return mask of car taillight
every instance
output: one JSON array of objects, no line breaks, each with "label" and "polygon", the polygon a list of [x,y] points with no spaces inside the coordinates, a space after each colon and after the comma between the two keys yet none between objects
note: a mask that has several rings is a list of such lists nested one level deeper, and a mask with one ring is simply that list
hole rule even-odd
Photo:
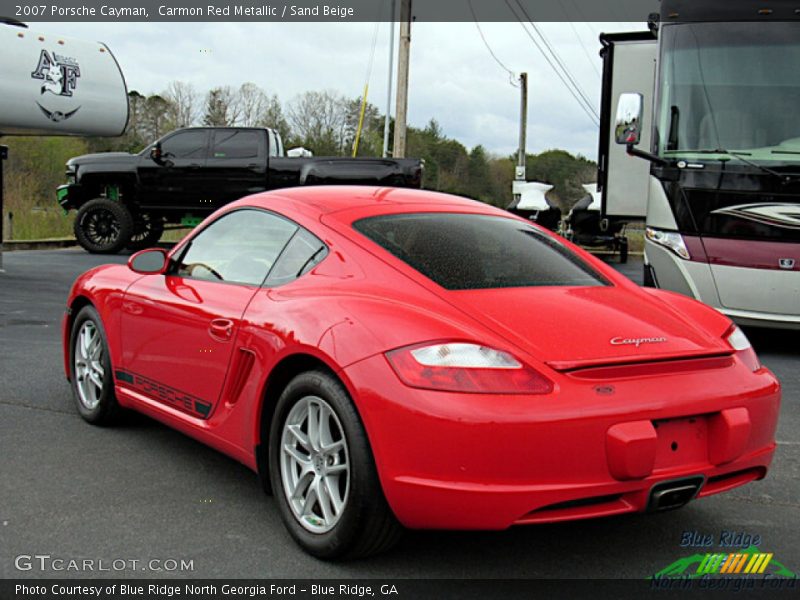
[{"label": "car taillight", "polygon": [[725,336],[726,340],[735,351],[737,355],[742,361],[746,365],[754,372],[761,368],[761,364],[749,340],[741,329],[734,324],[728,331]]},{"label": "car taillight", "polygon": [[410,387],[451,392],[509,394],[547,394],[553,391],[553,383],[533,369],[523,364],[507,352],[471,343],[452,342],[448,343],[422,344],[402,348],[386,353],[387,359],[401,381]]}]

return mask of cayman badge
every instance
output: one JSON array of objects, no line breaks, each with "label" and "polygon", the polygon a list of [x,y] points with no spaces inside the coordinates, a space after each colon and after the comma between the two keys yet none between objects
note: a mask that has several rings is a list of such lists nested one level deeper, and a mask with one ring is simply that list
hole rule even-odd
[{"label": "cayman badge", "polygon": [[610,339],[610,345],[632,345],[638,348],[644,344],[648,344],[663,343],[667,341],[667,338],[663,337],[652,337],[630,338],[619,336]]}]

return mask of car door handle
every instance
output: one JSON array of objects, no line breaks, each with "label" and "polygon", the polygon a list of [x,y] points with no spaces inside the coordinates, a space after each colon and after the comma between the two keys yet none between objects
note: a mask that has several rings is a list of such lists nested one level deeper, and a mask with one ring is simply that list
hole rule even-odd
[{"label": "car door handle", "polygon": [[223,319],[221,318],[212,320],[209,327],[209,333],[211,337],[219,341],[228,341],[231,339],[234,325],[233,321],[229,319]]}]

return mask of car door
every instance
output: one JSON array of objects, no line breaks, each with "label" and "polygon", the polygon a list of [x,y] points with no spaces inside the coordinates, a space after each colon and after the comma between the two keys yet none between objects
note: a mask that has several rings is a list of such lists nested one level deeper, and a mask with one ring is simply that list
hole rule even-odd
[{"label": "car door", "polygon": [[207,161],[210,138],[210,130],[202,128],[175,131],[161,140],[161,160],[154,160],[147,151],[140,158],[138,173],[139,177],[139,201],[143,207],[174,208],[190,210],[195,209],[211,208],[204,173]]},{"label": "car door", "polygon": [[265,130],[234,128],[213,130],[211,152],[206,164],[205,175],[208,182],[206,193],[209,197],[213,206],[218,207],[245,196],[267,190],[267,138]]},{"label": "car door", "polygon": [[145,275],[126,290],[121,313],[122,365],[115,373],[117,384],[188,415],[201,419],[210,418],[221,393],[244,311],[283,249],[299,227],[290,221],[267,211],[247,208],[226,213],[199,232],[173,257],[172,264],[165,275]]}]

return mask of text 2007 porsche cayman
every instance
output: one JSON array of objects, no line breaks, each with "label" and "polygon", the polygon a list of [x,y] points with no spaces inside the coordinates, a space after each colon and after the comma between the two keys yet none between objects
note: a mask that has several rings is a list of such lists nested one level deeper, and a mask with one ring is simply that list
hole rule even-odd
[{"label": "text 2007 porsche cayman", "polygon": [[595,258],[539,227],[481,203],[425,191],[362,187],[312,187],[249,196],[216,212],[172,251],[146,250],[132,256],[128,266],[102,266],[81,275],[72,289],[64,322],[65,365],[81,415],[93,424],[114,420],[127,407],[147,414],[234,457],[260,474],[292,536],[308,551],[322,557],[369,554],[388,548],[406,528],[502,529],[513,525],[667,509],[765,477],[772,458],[780,397],[780,383],[758,360],[746,337],[727,317],[685,296],[638,287]]}]

